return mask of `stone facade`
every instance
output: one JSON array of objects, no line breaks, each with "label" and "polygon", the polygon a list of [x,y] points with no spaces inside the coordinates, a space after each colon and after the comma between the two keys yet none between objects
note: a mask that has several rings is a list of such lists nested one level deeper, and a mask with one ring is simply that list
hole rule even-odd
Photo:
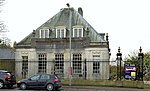
[{"label": "stone facade", "polygon": [[[31,75],[43,72],[45,73],[56,74],[60,77],[64,79],[68,79],[70,73],[69,69],[71,66],[72,70],[72,79],[108,79],[109,77],[109,46],[108,35],[105,35],[105,33],[97,33],[97,31],[93,29],[93,28],[83,17],[83,11],[81,11],[81,8],[79,9],[80,13],[79,13],[73,8],[63,8],[62,10],[34,31],[21,41],[19,43],[15,43],[14,45],[16,49],[15,57],[16,67],[16,75],[21,77],[24,78],[31,76]],[[70,36],[71,33],[71,38]]]}]

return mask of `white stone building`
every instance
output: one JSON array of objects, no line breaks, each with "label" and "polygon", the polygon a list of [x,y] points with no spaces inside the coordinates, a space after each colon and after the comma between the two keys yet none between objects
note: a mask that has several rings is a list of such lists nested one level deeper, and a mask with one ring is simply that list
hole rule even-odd
[{"label": "white stone building", "polygon": [[[16,68],[16,75],[21,77],[24,78],[31,76],[31,75],[43,72],[44,73],[56,74],[62,78],[67,79],[69,78],[69,69],[71,66],[72,70],[72,78],[75,79],[108,79],[109,77],[109,57],[110,59],[109,47],[108,34],[102,33],[98,33],[83,17],[83,13],[82,8],[78,8],[78,12],[73,8],[63,8],[55,15],[35,30],[25,38],[21,41],[19,43],[15,43],[14,46],[16,49],[15,56]],[[70,36],[71,33],[71,38]]]}]

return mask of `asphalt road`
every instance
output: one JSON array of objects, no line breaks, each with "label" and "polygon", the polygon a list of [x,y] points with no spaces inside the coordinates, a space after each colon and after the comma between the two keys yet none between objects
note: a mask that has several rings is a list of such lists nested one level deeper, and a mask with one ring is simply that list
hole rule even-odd
[{"label": "asphalt road", "polygon": [[[48,91],[46,90],[41,90],[43,89],[38,90],[40,89],[28,90],[21,90],[17,88],[7,89],[9,88],[3,88],[5,89],[0,89],[0,91]],[[58,91],[66,91],[62,89],[60,90]]]},{"label": "asphalt road", "polygon": [[[150,91],[150,89],[144,89],[130,88],[125,88],[111,87],[107,87],[93,86],[64,86],[59,90],[62,91]],[[45,90],[41,90],[43,89],[39,90],[34,90],[36,89],[32,90],[21,90],[18,88],[14,87],[11,89],[6,88],[0,89],[0,91],[47,91]]]}]

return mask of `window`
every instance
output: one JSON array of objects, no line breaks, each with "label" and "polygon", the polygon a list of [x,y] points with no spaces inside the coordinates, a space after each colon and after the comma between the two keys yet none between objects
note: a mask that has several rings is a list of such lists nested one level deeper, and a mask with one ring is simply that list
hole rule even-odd
[{"label": "window", "polygon": [[73,28],[73,37],[83,37],[83,28]]},{"label": "window", "polygon": [[22,56],[22,78],[26,78],[26,77],[28,73],[28,56]]},{"label": "window", "polygon": [[30,78],[32,80],[38,80],[40,76],[41,75],[35,75]]},{"label": "window", "polygon": [[62,53],[56,53],[55,56],[55,74],[63,74],[64,70],[64,54]]},{"label": "window", "polygon": [[41,75],[40,79],[49,79],[50,78],[49,75]]},{"label": "window", "polygon": [[73,56],[73,73],[76,74],[80,74],[82,71],[82,54],[80,53],[74,53]]},{"label": "window", "polygon": [[38,64],[38,72],[41,73],[46,73],[47,63],[47,57],[46,53],[39,53],[38,56],[38,61],[39,59]]},{"label": "window", "polygon": [[96,74],[98,73],[99,75],[100,71],[100,55],[93,55],[93,73],[97,73]]},{"label": "window", "polygon": [[63,28],[58,29],[60,28],[56,29],[56,38],[65,38],[66,36],[66,30],[67,29]]},{"label": "window", "polygon": [[41,29],[40,32],[40,38],[49,38],[49,29]]}]

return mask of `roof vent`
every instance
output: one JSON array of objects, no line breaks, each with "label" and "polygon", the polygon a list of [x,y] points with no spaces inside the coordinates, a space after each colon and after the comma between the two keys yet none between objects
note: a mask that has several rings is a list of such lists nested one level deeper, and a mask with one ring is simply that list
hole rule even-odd
[{"label": "roof vent", "polygon": [[83,15],[83,11],[81,7],[78,8],[78,12],[82,17]]}]

